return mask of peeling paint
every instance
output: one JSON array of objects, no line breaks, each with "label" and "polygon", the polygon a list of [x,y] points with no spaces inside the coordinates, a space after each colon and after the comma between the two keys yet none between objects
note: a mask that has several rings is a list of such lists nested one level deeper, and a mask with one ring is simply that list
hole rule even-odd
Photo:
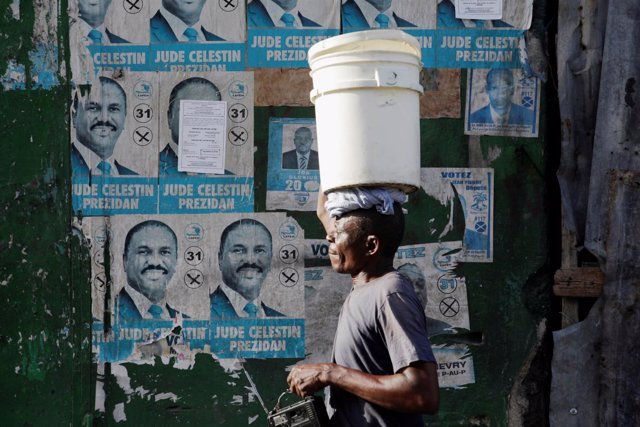
[{"label": "peeling paint", "polygon": [[9,283],[13,277],[13,274],[9,274],[4,280],[0,281],[0,286],[8,286]]},{"label": "peeling paint", "polygon": [[12,0],[11,4],[9,6],[11,10],[12,14],[12,16],[15,20],[19,20],[20,18],[20,1],[18,0]]},{"label": "peeling paint", "polygon": [[116,404],[113,411],[113,419],[114,419],[116,423],[122,422],[127,420],[126,415],[124,409],[124,403],[120,403]]},{"label": "peeling paint", "polygon": [[17,90],[25,90],[25,69],[24,65],[17,63],[15,59],[9,59],[7,62],[7,67],[4,75],[0,78],[4,91]]},{"label": "peeling paint", "polygon": [[36,1],[34,5],[35,7],[35,16],[32,39],[34,44],[34,49],[28,53],[31,63],[30,69],[33,86],[36,89],[49,89],[59,84],[58,74],[59,70],[58,63],[58,39],[57,35],[58,5],[58,1]]}]

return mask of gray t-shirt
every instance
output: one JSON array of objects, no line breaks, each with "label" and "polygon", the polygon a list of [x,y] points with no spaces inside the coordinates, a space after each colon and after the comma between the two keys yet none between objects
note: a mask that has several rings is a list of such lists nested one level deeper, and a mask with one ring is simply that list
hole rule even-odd
[{"label": "gray t-shirt", "polygon": [[[386,375],[393,374],[416,361],[434,362],[435,360],[427,335],[426,320],[424,311],[411,283],[402,275],[394,271],[367,283],[355,286],[345,301],[341,310],[334,345],[334,363],[375,375]],[[329,388],[328,410],[333,426],[391,426],[395,427],[424,426],[422,415],[400,413],[387,410],[357,397],[336,387]]]}]

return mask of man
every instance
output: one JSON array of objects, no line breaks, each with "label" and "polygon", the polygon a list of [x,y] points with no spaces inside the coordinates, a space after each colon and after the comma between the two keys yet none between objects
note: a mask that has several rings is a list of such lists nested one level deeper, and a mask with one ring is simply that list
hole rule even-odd
[{"label": "man", "polygon": [[221,234],[218,260],[223,282],[210,296],[211,310],[211,319],[230,318],[248,318],[281,317],[283,314],[269,307],[261,300],[260,296],[262,285],[270,270],[272,255],[272,236],[266,226],[257,220],[246,218],[235,221],[227,226]]},{"label": "man", "polygon": [[292,169],[305,170],[307,169],[318,170],[319,168],[318,152],[311,149],[313,142],[313,136],[311,130],[307,127],[299,127],[294,133],[294,141],[295,149],[283,153],[282,160],[282,169]]},{"label": "man", "polygon": [[224,41],[224,39],[206,30],[200,22],[202,9],[207,0],[162,0],[162,4],[157,12],[152,18],[150,22],[150,43],[175,42],[187,42]]},{"label": "man", "polygon": [[332,425],[347,426],[424,426],[421,413],[436,413],[439,403],[436,363],[426,333],[426,321],[422,307],[409,281],[393,269],[393,258],[402,238],[404,227],[404,220],[400,204],[396,202],[391,216],[378,213],[376,209],[355,209],[333,219],[325,207],[326,196],[320,191],[318,215],[326,231],[329,244],[329,258],[335,272],[351,275],[353,287],[342,308],[335,337],[332,363],[295,365],[287,379],[291,390],[300,396],[307,396],[328,385],[329,389],[328,409]]},{"label": "man", "polygon": [[394,11],[392,5],[393,0],[347,0],[342,6],[341,12],[342,14],[342,26],[343,30],[352,30],[368,28],[377,28],[381,29],[392,28],[417,27],[412,23],[399,17]]},{"label": "man", "polygon": [[419,298],[421,303],[424,308],[427,321],[427,331],[429,337],[444,333],[446,333],[446,330],[453,327],[448,323],[428,316],[426,311],[428,299],[426,279],[421,269],[415,263],[406,263],[401,265],[397,269],[397,271],[406,277],[412,284],[416,293]]},{"label": "man", "polygon": [[[221,101],[221,95],[217,86],[208,80],[200,77],[192,77],[179,82],[172,90],[170,94],[167,113],[168,119],[168,123],[171,134],[171,140],[159,154],[159,176],[186,175],[186,173],[178,171],[178,152],[180,121],[180,100],[196,100],[217,101]],[[224,174],[232,174],[228,170]]]},{"label": "man", "polygon": [[128,43],[130,42],[114,34],[105,26],[104,22],[107,11],[111,3],[111,0],[78,0],[78,8],[80,20],[76,22],[76,28],[89,44],[99,44],[103,45]]},{"label": "man", "polygon": [[100,77],[97,85],[93,84],[83,98],[76,93],[72,118],[76,139],[71,148],[71,155],[73,174],[84,176],[100,175],[107,176],[130,175],[138,175],[134,171],[120,164],[114,157],[114,149],[125,126],[126,110],[126,95],[123,89],[116,81],[106,77]]},{"label": "man", "polygon": [[123,261],[127,282],[116,297],[115,310],[117,322],[140,321],[144,319],[153,320],[176,318],[179,313],[166,302],[166,295],[167,287],[176,270],[177,258],[177,239],[175,234],[169,226],[162,222],[154,220],[147,220],[132,227],[126,235],[123,256]]},{"label": "man", "polygon": [[247,10],[248,28],[255,28],[276,27],[287,28],[314,27],[320,27],[321,25],[302,15],[298,7],[298,0],[254,0],[248,4]]},{"label": "man", "polygon": [[508,69],[492,69],[487,73],[486,80],[486,92],[489,98],[490,103],[472,113],[469,120],[473,123],[492,123],[498,125],[518,124],[527,125],[533,124],[534,116],[533,111],[512,102],[512,98],[515,91],[514,79],[512,71]]}]

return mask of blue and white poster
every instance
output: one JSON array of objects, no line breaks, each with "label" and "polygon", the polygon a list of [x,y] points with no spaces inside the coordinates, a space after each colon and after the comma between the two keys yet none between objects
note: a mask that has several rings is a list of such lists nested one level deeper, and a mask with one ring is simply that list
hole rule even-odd
[{"label": "blue and white poster", "polygon": [[[254,199],[253,188],[253,129],[254,119],[253,96],[253,73],[247,72],[197,73],[193,72],[186,75],[173,73],[162,73],[159,77],[159,113],[161,117],[159,123],[159,141],[157,154],[159,181],[159,214],[192,214],[246,212],[252,212]],[[226,101],[226,143],[222,174],[206,174],[178,171],[178,165],[180,124],[180,101]]]},{"label": "blue and white poster", "polygon": [[[248,215],[235,214],[208,216],[163,215],[147,216],[135,215],[106,218],[85,218],[81,225],[92,254],[92,330],[94,351],[100,361],[142,360],[156,356],[169,356],[177,354],[188,358],[199,352],[211,353],[220,359],[249,358],[292,358],[304,356],[304,297],[303,244],[304,232],[294,220],[281,213],[263,213]],[[105,270],[104,259],[106,250],[111,258],[109,271]]]},{"label": "blue and white poster", "polygon": [[525,76],[521,69],[475,69],[469,71],[467,85],[467,98],[465,112],[465,134],[472,135],[490,135],[524,137],[534,138],[538,136],[540,111],[540,83],[538,78]]},{"label": "blue and white poster", "polygon": [[266,202],[268,210],[283,209],[301,211],[316,211],[319,183],[319,165],[316,126],[315,119],[297,118],[271,118],[269,122],[269,151],[267,181],[267,197]]},{"label": "blue and white poster", "polygon": [[247,43],[249,67],[272,68],[308,68],[307,51],[314,44],[322,40],[340,33],[340,0],[249,0],[247,7],[247,18],[248,38]]},{"label": "blue and white poster", "polygon": [[494,174],[492,168],[421,168],[421,186],[426,193],[438,200],[444,205],[449,204],[452,199],[457,198],[461,205],[464,217],[465,228],[463,239],[462,252],[455,259],[465,262],[493,262],[493,221],[494,199]]}]

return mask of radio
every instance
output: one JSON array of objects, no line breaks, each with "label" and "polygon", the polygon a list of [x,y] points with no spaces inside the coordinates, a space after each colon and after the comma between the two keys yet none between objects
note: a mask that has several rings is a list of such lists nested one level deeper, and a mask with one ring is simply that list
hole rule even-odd
[{"label": "radio", "polygon": [[267,418],[269,427],[327,427],[329,422],[325,406],[323,400],[317,396],[309,396],[298,402],[282,408],[280,406],[280,401],[285,394],[292,393],[288,390],[279,396],[278,400],[274,409],[268,413]]}]

